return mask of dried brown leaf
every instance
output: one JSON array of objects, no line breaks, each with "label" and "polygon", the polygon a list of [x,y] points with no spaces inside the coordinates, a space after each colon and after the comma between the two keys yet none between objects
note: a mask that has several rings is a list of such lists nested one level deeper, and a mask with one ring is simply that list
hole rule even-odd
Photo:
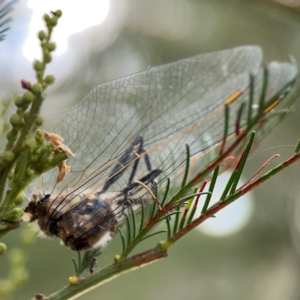
[{"label": "dried brown leaf", "polygon": [[[54,156],[58,155],[59,153],[63,152],[74,157],[75,155],[71,150],[69,147],[62,143],[64,139],[60,136],[58,134],[50,133],[46,131],[44,131],[44,135],[47,140],[48,141],[54,146],[53,155]],[[70,171],[71,167],[67,165],[67,160],[62,161],[58,166],[58,174],[56,180],[57,184],[61,182]]]}]

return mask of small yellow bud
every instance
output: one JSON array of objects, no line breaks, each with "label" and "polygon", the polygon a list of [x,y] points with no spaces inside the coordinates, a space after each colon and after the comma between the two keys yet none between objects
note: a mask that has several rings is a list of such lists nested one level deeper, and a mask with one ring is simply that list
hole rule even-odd
[{"label": "small yellow bud", "polygon": [[70,276],[68,280],[70,284],[71,285],[77,285],[79,283],[80,279],[78,277],[74,276],[71,277]]},{"label": "small yellow bud", "polygon": [[6,252],[7,248],[7,247],[4,243],[0,243],[0,255],[2,255]]},{"label": "small yellow bud", "polygon": [[115,255],[114,258],[115,263],[119,263],[120,257],[120,255]]}]

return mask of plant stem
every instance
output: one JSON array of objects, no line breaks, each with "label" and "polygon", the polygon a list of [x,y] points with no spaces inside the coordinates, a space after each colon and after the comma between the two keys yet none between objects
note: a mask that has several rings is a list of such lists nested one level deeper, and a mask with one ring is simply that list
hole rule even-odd
[{"label": "plant stem", "polygon": [[117,264],[115,263],[103,269],[99,272],[84,279],[80,281],[80,284],[65,287],[59,291],[49,296],[49,300],[73,300],[81,296],[103,284],[123,274],[134,270],[163,258],[167,257],[167,252],[158,246],[141,253],[133,256],[127,259],[121,264]]},{"label": "plant stem", "polygon": [[228,205],[255,188],[290,165],[294,163],[300,159],[300,153],[297,153],[276,167],[265,174],[255,181],[244,188],[236,191],[236,193],[228,197],[223,201],[217,203],[208,209],[205,214],[201,215],[200,217],[196,219],[189,225],[185,227],[185,228],[174,235],[162,246],[167,249],[179,239],[190,231],[194,228],[202,223],[207,219],[213,216],[218,212]]}]

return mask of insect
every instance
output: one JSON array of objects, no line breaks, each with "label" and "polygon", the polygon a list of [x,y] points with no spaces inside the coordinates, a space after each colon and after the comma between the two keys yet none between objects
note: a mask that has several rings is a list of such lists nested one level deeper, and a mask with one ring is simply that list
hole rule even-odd
[{"label": "insect", "polygon": [[[35,192],[25,210],[32,222],[36,220],[42,232],[49,236],[55,236],[62,240],[65,245],[73,250],[82,251],[94,248],[103,248],[112,237],[118,224],[124,219],[124,211],[128,206],[137,207],[151,201],[151,196],[137,180],[149,189],[153,191],[162,189],[164,181],[168,178],[175,181],[182,176],[182,170],[186,160],[185,144],[189,144],[191,160],[191,173],[195,169],[201,169],[208,164],[210,156],[215,156],[223,139],[224,115],[224,104],[228,104],[230,108],[227,140],[236,134],[236,120],[242,104],[249,99],[250,72],[255,78],[253,111],[260,96],[263,80],[263,72],[261,68],[262,53],[259,47],[247,46],[197,56],[161,66],[150,68],[145,71],[120,78],[96,87],[77,105],[76,105],[52,131],[58,134],[65,139],[65,144],[77,155],[68,159],[71,171],[60,184],[56,183],[57,169],[47,173],[39,180],[45,193]],[[272,95],[296,76],[297,70],[292,64],[271,63],[268,67],[268,83],[267,96]],[[248,112],[245,110],[239,118],[239,128],[245,126]]]},{"label": "insect", "polygon": [[89,270],[90,274],[93,274],[95,270],[97,263],[97,258],[95,257],[93,257],[90,265]]}]

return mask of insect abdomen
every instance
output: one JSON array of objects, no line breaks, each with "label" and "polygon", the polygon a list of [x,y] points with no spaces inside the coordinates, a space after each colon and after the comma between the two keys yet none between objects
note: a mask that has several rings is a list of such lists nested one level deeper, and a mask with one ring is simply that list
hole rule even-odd
[{"label": "insect abdomen", "polygon": [[117,220],[109,203],[102,200],[99,194],[86,196],[84,195],[70,195],[62,201],[61,199],[55,199],[50,206],[50,210],[46,206],[45,208],[48,212],[48,216],[43,218],[46,223],[44,226],[40,226],[47,235],[54,235],[61,239],[65,245],[73,250],[80,251],[87,250],[93,247],[103,247],[112,238]]}]

